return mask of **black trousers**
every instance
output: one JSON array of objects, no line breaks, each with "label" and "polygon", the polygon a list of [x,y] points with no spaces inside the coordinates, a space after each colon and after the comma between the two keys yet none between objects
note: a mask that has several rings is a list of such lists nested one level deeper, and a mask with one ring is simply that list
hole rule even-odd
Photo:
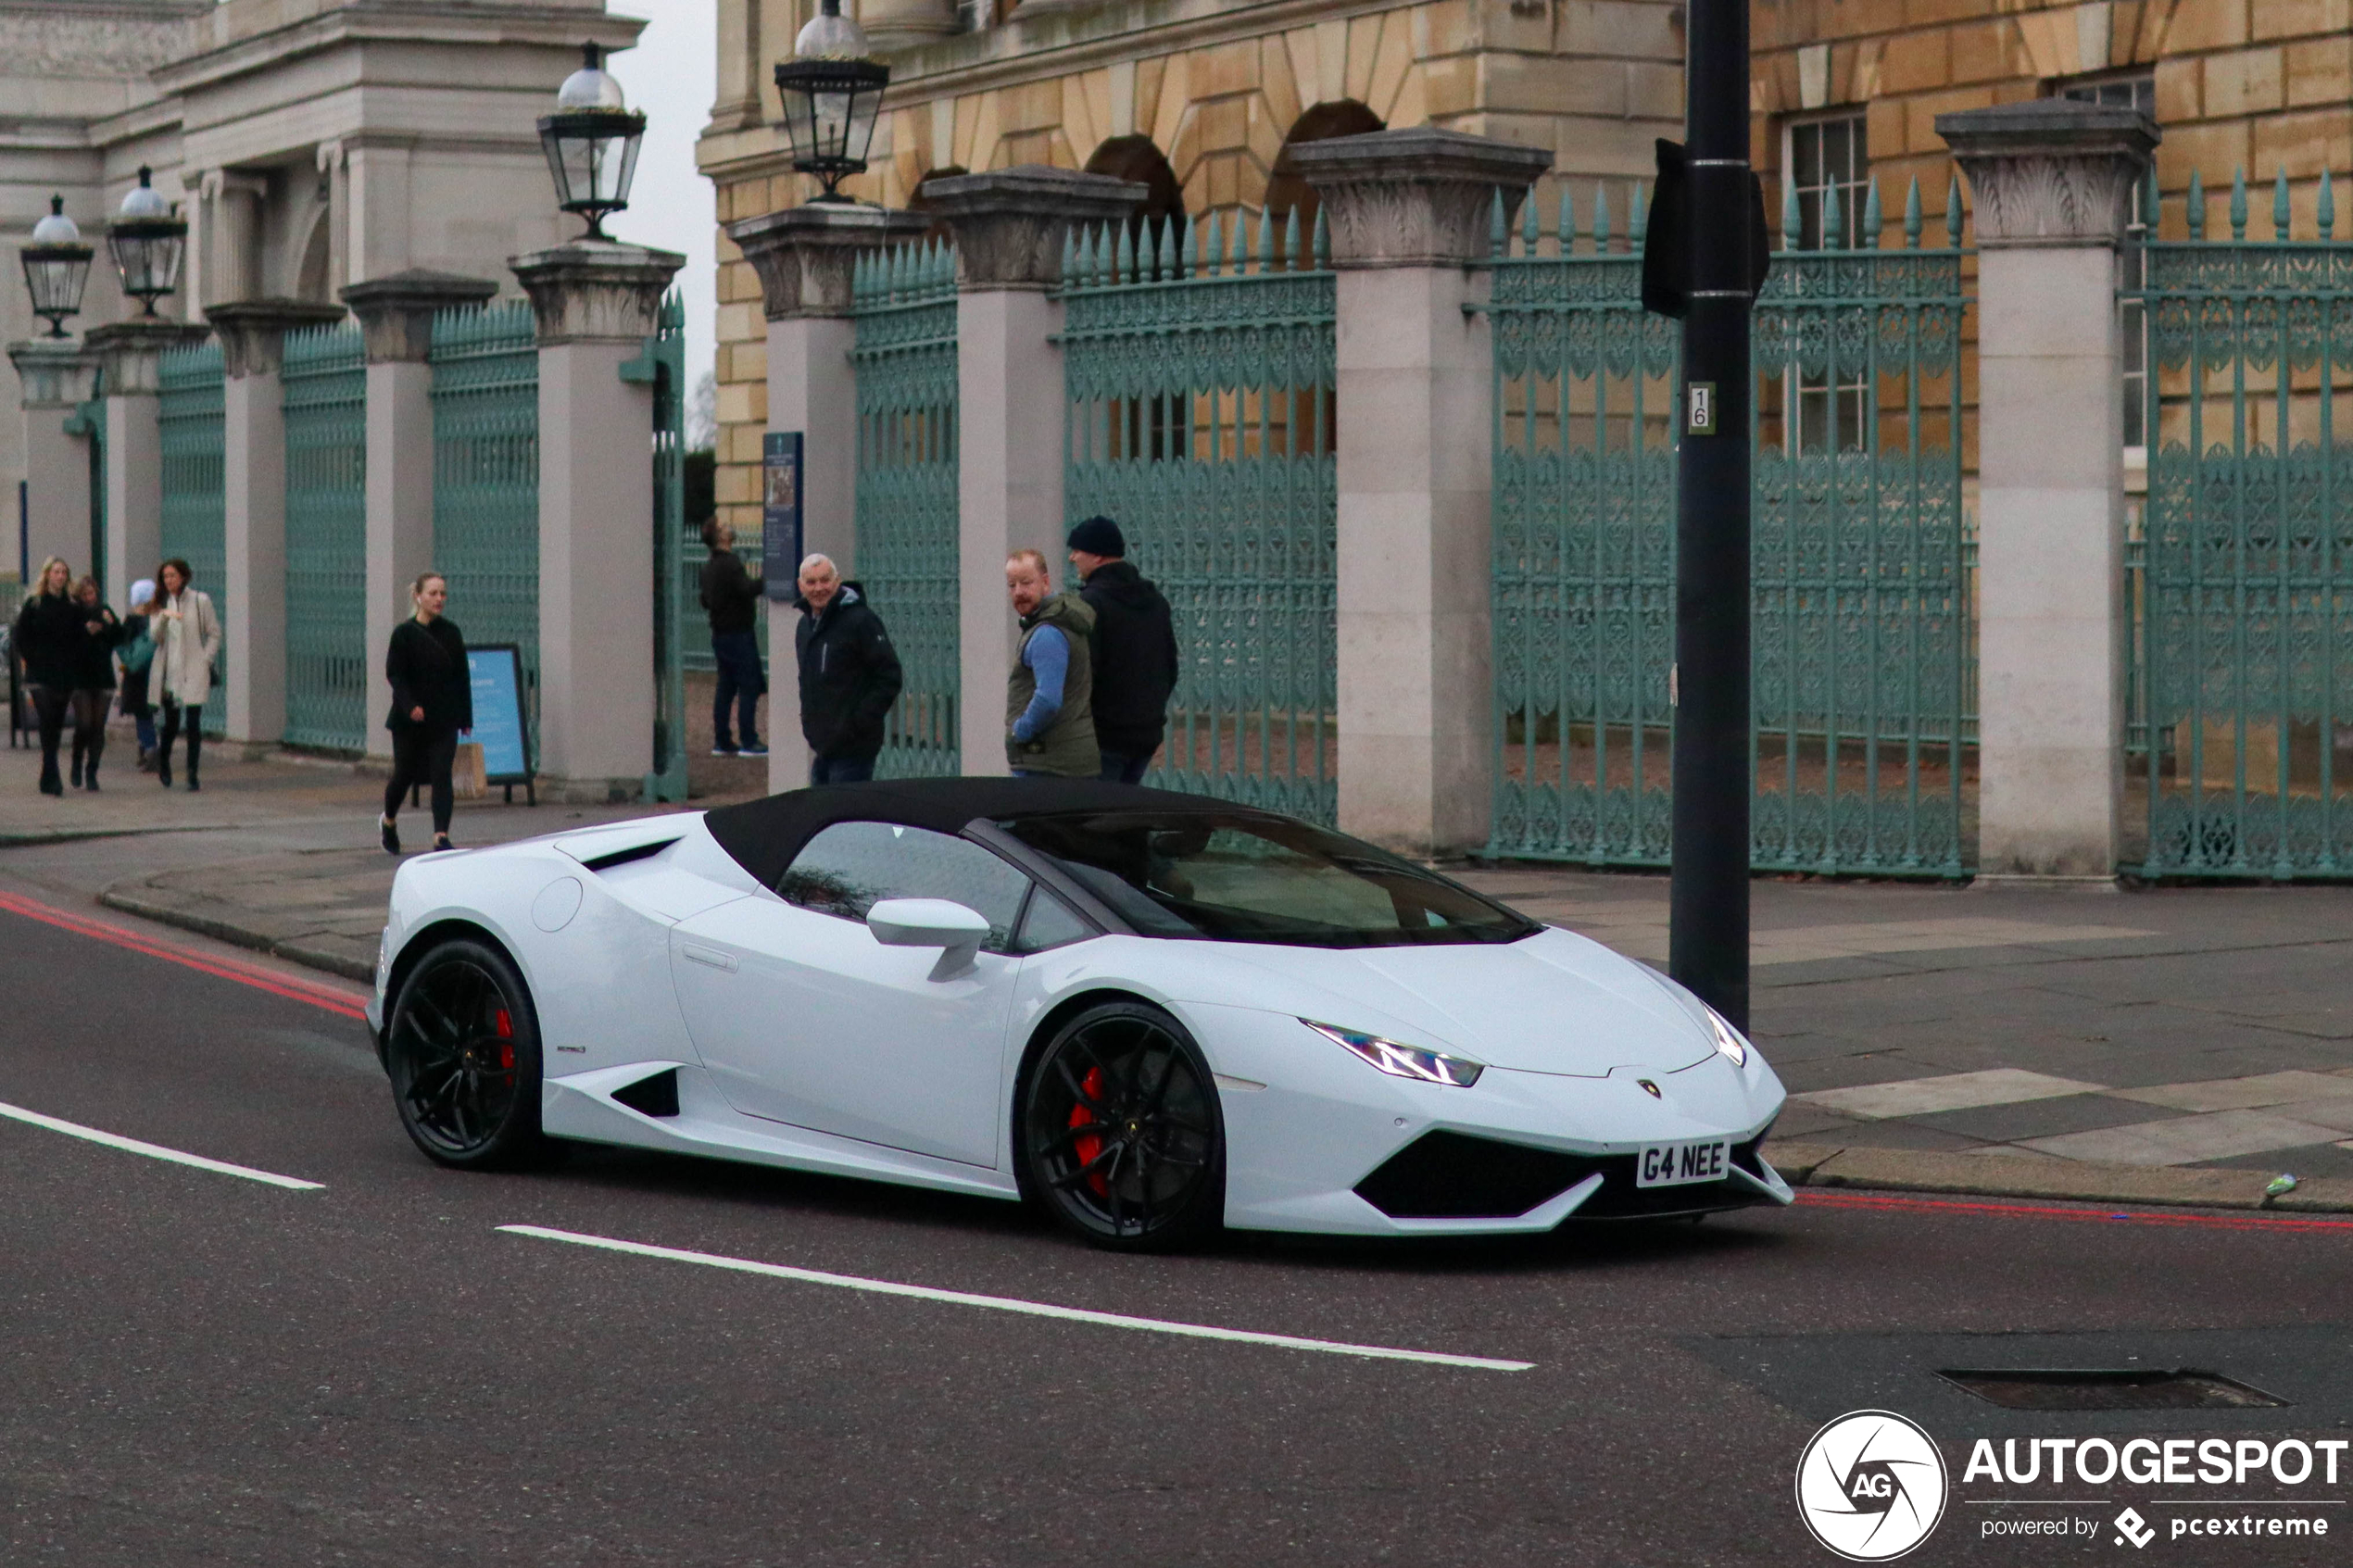
[{"label": "black trousers", "polygon": [[74,723],[73,751],[77,759],[86,758],[89,768],[94,771],[103,753],[106,736],[105,724],[113,694],[109,688],[75,689],[71,694],[70,707]]},{"label": "black trousers", "polygon": [[429,785],[434,834],[447,834],[453,811],[453,764],[459,735],[457,729],[404,724],[392,730],[393,771],[385,789],[384,816],[396,820],[404,796],[415,785]]},{"label": "black trousers", "polygon": [[184,716],[187,742],[185,772],[192,782],[198,776],[202,744],[202,704],[183,705],[167,696],[162,703],[163,722],[157,748],[159,774],[168,776],[172,746],[181,731]]},{"label": "black trousers", "polygon": [[69,704],[69,693],[62,687],[35,684],[27,689],[33,707],[42,755],[42,783],[44,787],[59,779],[57,759],[64,723]]}]

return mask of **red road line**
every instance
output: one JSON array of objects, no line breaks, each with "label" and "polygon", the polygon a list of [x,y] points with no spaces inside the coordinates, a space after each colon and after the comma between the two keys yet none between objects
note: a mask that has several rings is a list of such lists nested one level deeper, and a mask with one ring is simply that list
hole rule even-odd
[{"label": "red road line", "polygon": [[364,1002],[357,996],[232,959],[218,957],[48,906],[16,895],[0,891],[0,909],[64,930],[352,1018],[365,1018]]},{"label": "red road line", "polygon": [[2106,1207],[2062,1208],[2057,1206],[1988,1202],[1801,1189],[1796,1200],[1809,1206],[1896,1212],[1927,1212],[2018,1219],[2031,1219],[2306,1233],[2353,1231],[2353,1221],[2271,1215],[2125,1210]]}]

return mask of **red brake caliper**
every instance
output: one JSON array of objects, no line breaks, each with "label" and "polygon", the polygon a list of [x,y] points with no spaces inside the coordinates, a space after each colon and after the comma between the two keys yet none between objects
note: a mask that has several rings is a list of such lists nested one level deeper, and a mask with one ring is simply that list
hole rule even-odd
[{"label": "red brake caliper", "polygon": [[[1084,1135],[1074,1141],[1074,1153],[1082,1169],[1095,1160],[1102,1150],[1102,1138],[1094,1135]],[[1103,1086],[1103,1074],[1101,1066],[1089,1068],[1082,1082],[1082,1087],[1087,1097],[1100,1100]],[[1074,1106],[1067,1124],[1073,1129],[1092,1124],[1098,1120],[1083,1102]],[[1103,1173],[1096,1172],[1088,1175],[1088,1184],[1098,1197],[1108,1197],[1108,1184]]]},{"label": "red brake caliper", "polygon": [[499,1064],[502,1069],[510,1070],[514,1067],[513,1030],[510,1013],[507,1009],[499,1008],[495,1011],[495,1031],[500,1042]]}]

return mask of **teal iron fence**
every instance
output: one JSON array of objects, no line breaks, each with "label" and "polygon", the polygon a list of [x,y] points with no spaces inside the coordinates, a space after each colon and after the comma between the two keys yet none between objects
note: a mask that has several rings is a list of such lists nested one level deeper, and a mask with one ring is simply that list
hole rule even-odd
[{"label": "teal iron fence", "polygon": [[374,652],[366,646],[366,374],[360,332],[355,322],[288,332],[282,358],[285,478],[286,721],[283,737],[289,744],[351,752],[365,750]]},{"label": "teal iron fence", "polygon": [[[1947,198],[1944,247],[1928,249],[1917,184],[1907,197],[1901,248],[1878,248],[1881,212],[1874,185],[1860,227],[1871,244],[1847,249],[1832,203],[1821,250],[1802,250],[1794,205],[1754,322],[1753,863],[1760,870],[1948,877],[1968,872],[1975,764],[1971,559],[1962,517],[1962,256],[1957,186]],[[1640,307],[1641,195],[1634,196],[1629,249],[1615,245],[1606,198],[1598,194],[1583,234],[1566,198],[1547,236],[1530,201],[1513,245],[1497,202],[1489,313],[1493,332],[1492,617],[1495,680],[1493,825],[1490,854],[1602,865],[1665,866],[1670,847],[1677,327]]]},{"label": "teal iron fence", "polygon": [[535,759],[537,756],[538,613],[539,594],[537,356],[532,310],[523,303],[507,303],[444,311],[436,315],[430,351],[434,455],[434,567],[447,576],[450,615],[472,644],[514,643],[522,648]]},{"label": "teal iron fence", "polygon": [[[2205,234],[2206,192],[2195,175],[2186,198],[2186,239],[2144,243],[2141,287],[2124,297],[2140,305],[2148,337],[2143,428],[2148,432],[2148,481],[2140,534],[2128,552],[2133,718],[2126,771],[2140,844],[2127,846],[2128,869],[2151,877],[2346,878],[2353,875],[2353,433],[2338,430],[2336,395],[2353,387],[2353,245],[2337,239],[2333,185],[2323,177],[2312,239],[2294,238],[2285,175],[2274,185],[2270,239],[2250,240],[2244,173],[2233,178],[2227,240]],[[2153,184],[2142,195],[2152,220],[2161,210]]]},{"label": "teal iron fence", "polygon": [[903,667],[904,682],[877,764],[878,777],[957,775],[962,770],[958,721],[960,696],[958,363],[954,251],[943,244],[916,242],[860,260],[852,279],[857,426],[855,499],[857,532],[856,574],[888,629]]},{"label": "teal iron fence", "polygon": [[1063,344],[1067,394],[1065,522],[1102,513],[1121,524],[1133,560],[1168,598],[1176,622],[1181,664],[1166,742],[1148,781],[1333,822],[1337,815],[1335,287],[1322,217],[1303,244],[1294,209],[1280,231],[1263,209],[1252,226],[1246,214],[1140,229],[1119,223],[1074,235],[1064,254]]},{"label": "teal iron fence", "polygon": [[[195,586],[208,594],[225,626],[228,608],[226,575],[224,377],[222,352],[216,340],[163,353],[159,358],[160,526],[162,557],[186,559]],[[205,707],[203,728],[208,738],[225,734],[226,695],[217,689]],[[216,677],[225,677],[232,660],[250,656],[248,650],[228,646],[225,639],[215,667]]]}]

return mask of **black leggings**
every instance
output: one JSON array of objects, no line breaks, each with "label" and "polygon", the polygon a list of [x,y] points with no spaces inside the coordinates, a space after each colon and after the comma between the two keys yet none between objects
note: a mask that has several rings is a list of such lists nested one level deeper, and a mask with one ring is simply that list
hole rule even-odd
[{"label": "black leggings", "polygon": [[34,710],[40,745],[43,756],[42,775],[44,784],[57,778],[57,756],[70,696],[65,688],[35,684],[27,689]]},{"label": "black leggings", "polygon": [[402,799],[413,785],[430,785],[434,830],[437,836],[447,834],[453,808],[452,771],[459,736],[457,730],[422,725],[405,725],[392,729],[393,771],[385,788],[384,814],[387,820],[396,819]]},{"label": "black leggings", "polygon": [[162,704],[163,721],[157,749],[159,773],[168,776],[170,755],[174,742],[181,731],[184,712],[187,740],[185,774],[193,781],[198,775],[202,743],[202,704],[181,705],[167,696]]},{"label": "black leggings", "polygon": [[90,767],[94,770],[104,750],[106,720],[112,694],[109,689],[75,689],[70,696],[70,707],[74,723],[73,749],[77,757],[86,756]]}]

